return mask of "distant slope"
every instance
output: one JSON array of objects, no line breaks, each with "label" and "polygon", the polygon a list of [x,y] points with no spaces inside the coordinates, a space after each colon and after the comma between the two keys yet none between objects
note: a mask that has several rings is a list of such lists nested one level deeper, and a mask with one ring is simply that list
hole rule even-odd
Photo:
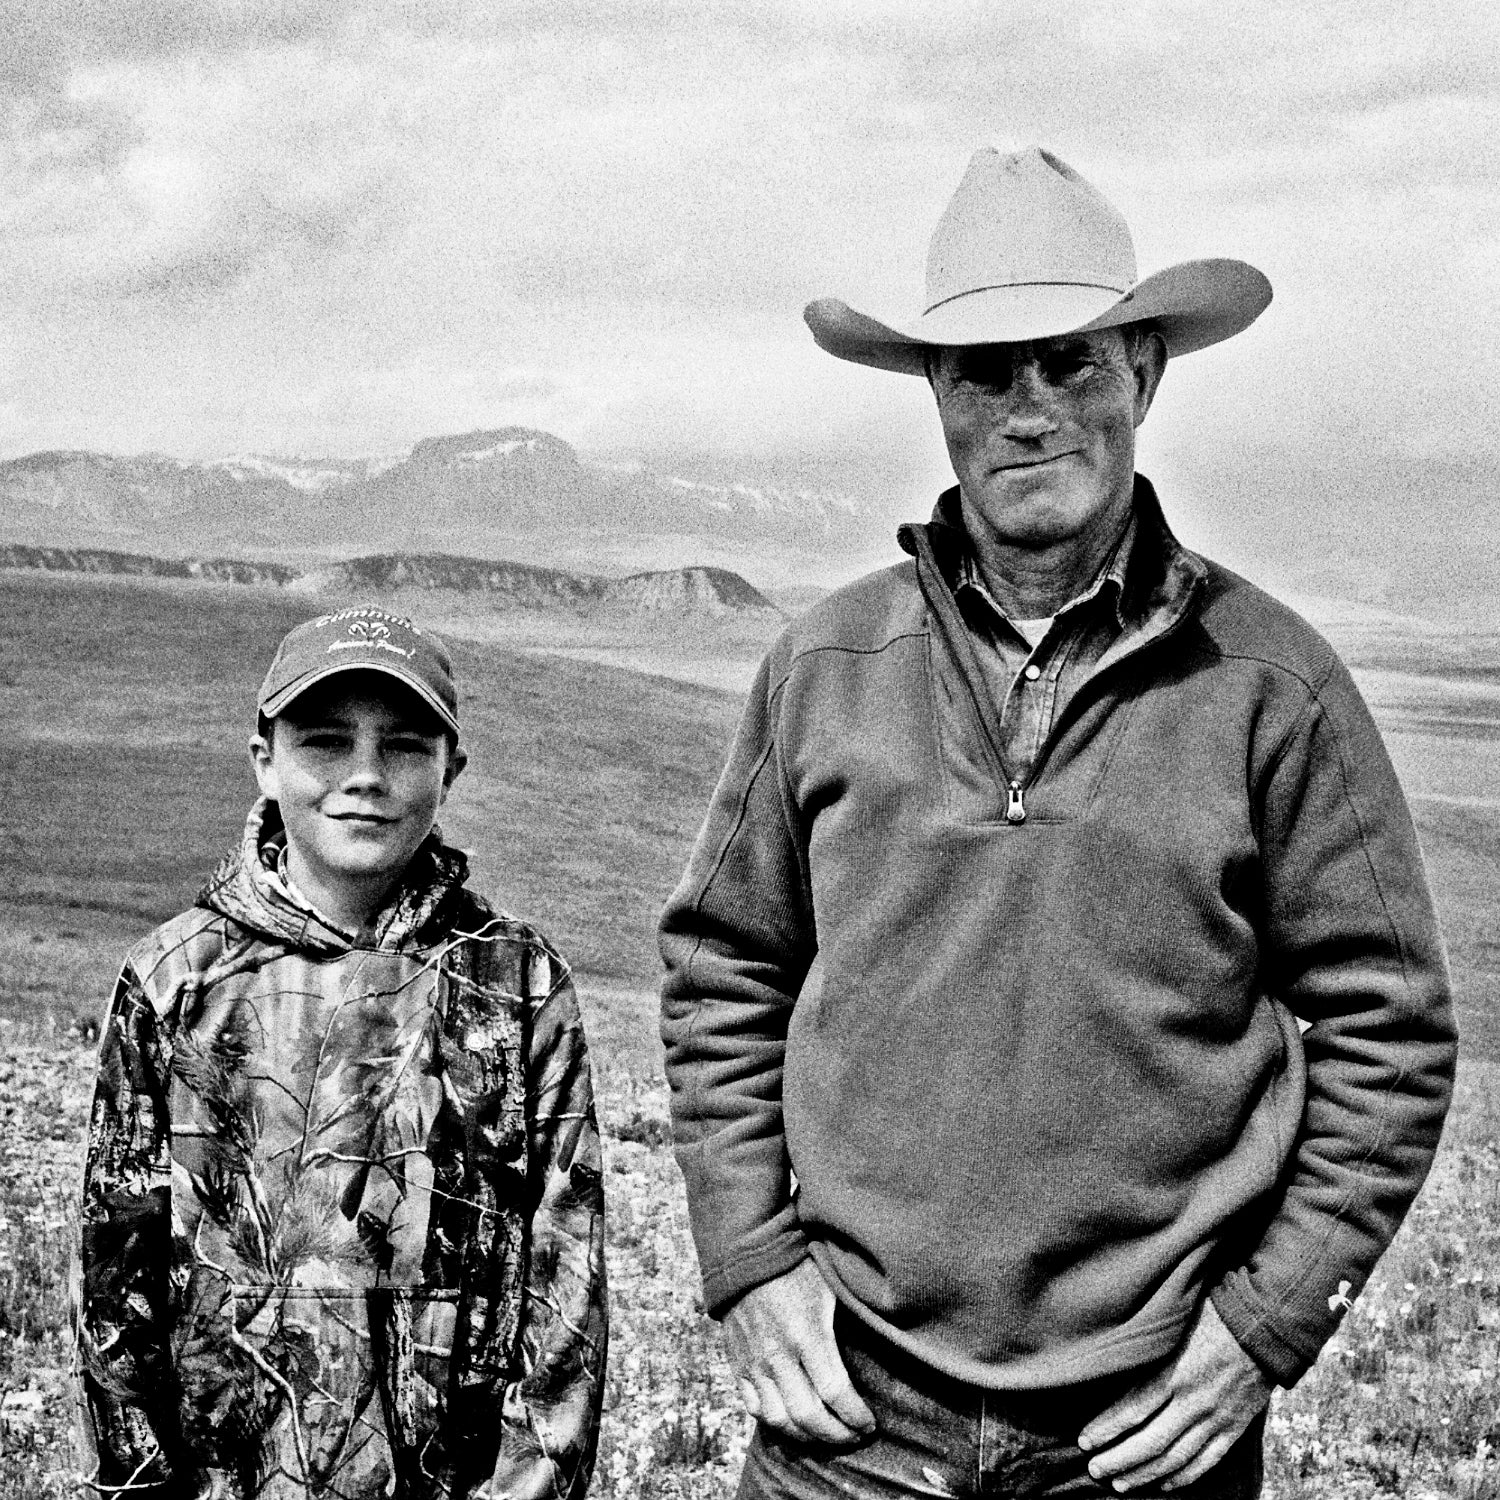
[{"label": "distant slope", "polygon": [[723,616],[731,614],[778,615],[777,607],[738,574],[720,568],[683,568],[608,578],[516,563],[443,555],[377,554],[307,571],[280,564],[221,559],[166,559],[103,549],[46,547],[0,544],[0,569],[187,579],[254,585],[292,586],[302,593],[386,592],[397,589],[480,593],[496,606],[535,609],[564,608],[583,611],[610,608],[634,613]]}]

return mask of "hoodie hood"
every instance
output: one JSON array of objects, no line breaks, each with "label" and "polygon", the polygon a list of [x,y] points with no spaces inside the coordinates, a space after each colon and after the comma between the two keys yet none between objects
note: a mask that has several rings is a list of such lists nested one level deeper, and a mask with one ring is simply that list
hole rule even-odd
[{"label": "hoodie hood", "polygon": [[209,909],[262,936],[305,951],[332,954],[346,952],[355,947],[397,951],[417,943],[436,919],[451,927],[445,913],[451,901],[462,898],[469,867],[465,854],[446,845],[436,825],[417,851],[389,902],[359,935],[350,935],[288,898],[276,870],[287,840],[277,804],[270,799],[260,798],[249,813],[239,845],[227,853],[197,898],[197,905]]}]

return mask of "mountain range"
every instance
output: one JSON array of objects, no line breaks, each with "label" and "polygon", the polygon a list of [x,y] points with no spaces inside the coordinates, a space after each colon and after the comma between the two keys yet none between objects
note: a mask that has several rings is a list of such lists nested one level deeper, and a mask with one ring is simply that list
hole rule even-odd
[{"label": "mountain range", "polygon": [[626,571],[643,561],[733,561],[737,549],[766,549],[821,558],[859,556],[886,542],[889,528],[870,508],[848,496],[728,482],[710,483],[628,466],[585,461],[562,439],[528,427],[426,438],[404,455],[375,459],[240,457],[194,462],[157,455],[123,457],[78,450],[39,452],[0,463],[0,540],[44,545],[147,544],[155,551],[196,552],[232,547],[261,556],[288,553],[347,555],[354,547],[406,552],[452,552],[604,564],[606,571]]},{"label": "mountain range", "polygon": [[[547,431],[516,426],[424,439],[405,452],[362,458],[247,455],[206,460],[113,455],[84,450],[44,451],[0,462],[0,543],[120,550],[168,558],[228,556],[311,568],[369,553],[469,556],[607,577],[713,566],[740,574],[790,608],[871,567],[894,560],[892,496],[872,501],[831,490],[777,485],[775,467],[760,469],[771,481],[752,483],[724,474],[710,457],[681,455],[682,472],[590,459]],[[1277,591],[1313,594],[1493,629],[1500,607],[1500,553],[1493,547],[1491,480],[1477,465],[1381,453],[1330,457],[1323,466],[1292,465],[1278,448],[1249,446],[1228,453],[1220,470],[1198,472],[1180,460],[1167,488],[1168,514],[1186,542]]]}]

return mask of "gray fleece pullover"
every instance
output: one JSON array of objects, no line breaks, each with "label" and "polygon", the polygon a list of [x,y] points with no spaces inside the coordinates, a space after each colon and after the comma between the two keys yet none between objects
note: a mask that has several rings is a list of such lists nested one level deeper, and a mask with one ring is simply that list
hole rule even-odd
[{"label": "gray fleece pullover", "polygon": [[1060,716],[1024,784],[1007,773],[990,730],[990,706],[938,559],[954,539],[943,515],[901,534],[912,559],[837,592],[789,627],[763,664],[700,838],[662,920],[663,1022],[677,1142],[711,1312],[812,1254],[842,1303],[876,1330],[950,1376],[999,1389],[1056,1386],[1138,1366],[1171,1353],[1206,1293],[1240,1343],[1276,1382],[1295,1382],[1338,1324],[1341,1284],[1361,1287],[1427,1174],[1450,1094],[1455,1044],[1445,962],[1410,816],[1379,736],[1350,678],[1327,644],[1289,609],[1173,540],[1147,482],[1136,481],[1141,530],[1129,582],[1141,626],[1121,638]]}]

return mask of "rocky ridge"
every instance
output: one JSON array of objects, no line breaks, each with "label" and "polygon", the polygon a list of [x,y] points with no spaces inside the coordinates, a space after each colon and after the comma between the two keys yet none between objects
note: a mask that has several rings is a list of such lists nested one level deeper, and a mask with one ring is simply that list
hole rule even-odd
[{"label": "rocky ridge", "polygon": [[310,594],[383,594],[398,590],[443,591],[482,596],[493,607],[531,610],[564,609],[582,613],[611,610],[635,614],[696,616],[775,615],[778,609],[740,575],[722,568],[694,567],[639,573],[613,578],[518,563],[447,555],[374,554],[304,571],[284,564],[222,559],[167,559],[105,549],[48,547],[0,544],[0,569],[10,569],[188,580],[291,588]]},{"label": "rocky ridge", "polygon": [[562,606],[578,609],[616,607],[640,614],[712,614],[777,612],[769,600],[738,574],[723,568],[691,567],[635,573],[620,577],[607,577],[510,561],[498,561],[437,554],[379,554],[353,559],[308,572],[299,581],[298,588],[328,592],[388,591],[398,589],[440,590],[501,596],[514,606],[540,609]]},{"label": "rocky ridge", "polygon": [[0,568],[162,578],[191,579],[249,585],[287,585],[299,577],[298,569],[272,562],[251,562],[234,559],[160,558],[104,549],[49,547],[14,544],[0,546]]}]

